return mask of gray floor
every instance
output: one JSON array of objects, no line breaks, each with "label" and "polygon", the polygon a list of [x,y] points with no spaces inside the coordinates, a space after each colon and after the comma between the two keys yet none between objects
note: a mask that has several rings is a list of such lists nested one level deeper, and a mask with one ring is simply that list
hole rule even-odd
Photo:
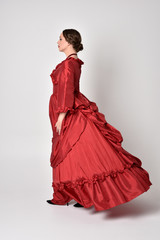
[{"label": "gray floor", "polygon": [[[1,228],[0,235],[1,239],[6,240],[12,239],[19,240],[43,240],[56,239],[60,240],[69,239],[69,240],[76,239],[96,239],[101,237],[106,239],[141,240],[148,240],[153,239],[153,234],[157,240],[156,234],[159,235],[159,225],[160,221],[159,206],[159,188],[152,177],[152,183],[154,183],[148,192],[146,192],[130,202],[126,203],[105,211],[96,212],[94,207],[87,209],[73,207],[74,200],[71,201],[69,206],[57,206],[48,204],[46,200],[52,198],[51,177],[51,167],[50,169],[47,162],[44,163],[44,159],[40,158],[27,160],[27,158],[20,161],[13,159],[15,166],[9,167],[9,165],[5,164],[2,170],[7,173],[7,177],[3,178],[3,184],[1,180],[0,214],[1,218]],[[6,163],[10,160],[5,159]],[[39,160],[39,167],[37,164]]]}]

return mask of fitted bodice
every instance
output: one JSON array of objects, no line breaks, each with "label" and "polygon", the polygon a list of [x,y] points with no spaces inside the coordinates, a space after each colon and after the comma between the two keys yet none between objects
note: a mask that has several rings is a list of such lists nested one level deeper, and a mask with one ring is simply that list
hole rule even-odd
[{"label": "fitted bodice", "polygon": [[65,78],[68,74],[68,70],[66,66],[67,64],[67,67],[70,63],[72,73],[74,77],[74,91],[75,93],[80,91],[79,84],[80,77],[81,73],[81,65],[85,63],[84,62],[78,58],[79,59],[76,59],[72,57],[71,57],[64,60],[60,63],[57,65],[55,69],[54,68],[51,74],[50,74],[53,84],[53,94],[57,95],[57,92],[59,85],[62,80],[62,78]]}]

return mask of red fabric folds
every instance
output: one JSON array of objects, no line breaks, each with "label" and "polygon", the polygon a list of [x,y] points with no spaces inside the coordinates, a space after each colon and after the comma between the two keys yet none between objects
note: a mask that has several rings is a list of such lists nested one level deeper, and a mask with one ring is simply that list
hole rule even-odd
[{"label": "red fabric folds", "polygon": [[[52,185],[54,192],[52,202],[62,205],[74,199],[86,208],[94,206],[97,211],[104,210],[113,207],[131,200],[148,190],[152,184],[149,179],[149,175],[147,171],[143,169],[141,160],[125,150],[121,146],[123,138],[119,131],[106,121],[104,114],[100,113],[96,103],[92,102],[79,91],[79,77],[80,79],[82,61],[71,57],[58,64],[51,74],[52,81],[54,86],[49,105],[49,114],[53,132],[52,143],[52,149],[50,159],[50,164],[53,170],[53,180]],[[68,112],[63,120],[60,135],[56,132],[55,125],[60,112]]]}]

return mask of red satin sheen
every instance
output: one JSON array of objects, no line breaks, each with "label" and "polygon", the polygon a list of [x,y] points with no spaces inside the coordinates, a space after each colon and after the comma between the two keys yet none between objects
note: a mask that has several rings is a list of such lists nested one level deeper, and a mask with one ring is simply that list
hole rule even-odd
[{"label": "red satin sheen", "polygon": [[[149,179],[149,175],[147,171],[142,168],[142,163],[140,159],[134,156],[122,148],[121,144],[123,140],[121,133],[106,121],[104,114],[100,113],[96,103],[92,102],[81,93],[79,89],[79,81],[81,73],[81,65],[85,63],[79,59],[71,57],[59,63],[50,75],[53,83],[53,93],[50,98],[49,105],[49,114],[53,132],[52,143],[52,149],[50,159],[50,164],[53,169],[53,180],[52,185],[54,192],[52,202],[58,204],[62,205],[74,199],[86,208],[94,206],[97,211],[108,209],[129,201],[135,198],[149,189],[152,184]],[[68,112],[63,120],[60,135],[56,131],[55,123],[56,123],[60,112]]]}]

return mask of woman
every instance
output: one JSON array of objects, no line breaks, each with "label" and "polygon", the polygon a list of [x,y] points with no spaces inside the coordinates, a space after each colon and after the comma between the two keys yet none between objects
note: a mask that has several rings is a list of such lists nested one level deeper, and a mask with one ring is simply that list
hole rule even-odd
[{"label": "woman", "polygon": [[60,52],[64,52],[66,56],[65,60],[58,64],[50,75],[53,83],[53,93],[50,98],[49,105],[49,114],[53,132],[52,143],[52,149],[50,159],[50,164],[53,169],[53,179],[52,186],[54,191],[53,195],[53,199],[46,201],[51,204],[64,205],[73,199],[77,202],[74,206],[87,208],[94,206],[96,211],[108,209],[132,200],[149,189],[152,184],[149,179],[149,175],[147,171],[141,167],[142,161],[122,148],[121,144],[123,140],[121,133],[106,121],[105,116],[99,112],[96,102],[92,102],[81,93],[79,87],[79,81],[81,73],[81,66],[85,63],[77,57],[77,53],[83,49],[80,33],[74,29],[65,29],[60,35],[58,46]]}]

